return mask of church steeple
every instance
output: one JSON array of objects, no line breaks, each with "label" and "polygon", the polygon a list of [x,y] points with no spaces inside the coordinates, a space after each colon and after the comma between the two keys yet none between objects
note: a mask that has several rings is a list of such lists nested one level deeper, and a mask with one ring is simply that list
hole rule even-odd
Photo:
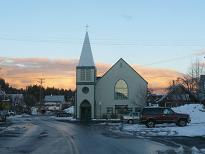
[{"label": "church steeple", "polygon": [[93,119],[95,116],[95,95],[96,75],[96,68],[94,62],[90,44],[88,33],[86,28],[86,33],[83,45],[79,62],[78,66],[76,68],[76,93],[77,91],[76,98],[76,116],[78,119],[85,120]]},{"label": "church steeple", "polygon": [[78,66],[95,66],[92,53],[89,39],[88,32],[86,32],[86,33],[82,49],[80,58]]}]

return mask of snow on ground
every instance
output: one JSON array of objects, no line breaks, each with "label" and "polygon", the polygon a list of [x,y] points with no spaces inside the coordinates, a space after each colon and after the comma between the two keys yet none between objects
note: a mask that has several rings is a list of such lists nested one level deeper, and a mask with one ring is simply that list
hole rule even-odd
[{"label": "snow on ground", "polygon": [[12,121],[10,122],[14,123],[18,121],[21,121],[30,120],[30,116],[32,115],[24,114],[19,115],[11,116],[7,117],[7,120]]},{"label": "snow on ground", "polygon": [[65,120],[72,121],[76,121],[76,119],[72,117],[61,117],[51,116],[52,119],[59,120]]},{"label": "snow on ground", "polygon": [[123,128],[122,130],[124,131],[128,131],[133,133],[137,135],[152,136],[205,136],[205,124],[192,124],[188,125],[185,127],[179,127],[174,124],[166,124],[156,125],[156,127],[154,128],[148,128],[144,125],[134,124],[136,125],[130,125],[126,124]]},{"label": "snow on ground", "polygon": [[200,149],[200,150],[195,147],[193,147],[191,148],[192,154],[204,154],[205,153],[205,149]]},{"label": "snow on ground", "polygon": [[186,105],[178,107],[173,108],[174,111],[178,113],[185,113],[190,115],[191,119],[191,123],[205,123],[205,112],[202,105],[200,104],[186,104]]},{"label": "snow on ground", "polygon": [[3,126],[2,127],[0,122],[0,124],[0,132],[5,129],[7,128]]},{"label": "snow on ground", "polygon": [[74,106],[72,106],[66,109],[63,110],[67,113],[69,113],[73,115],[74,113]]},{"label": "snow on ground", "polygon": [[30,117],[31,115],[26,114],[22,114],[20,115],[16,115],[7,117],[7,119],[16,119],[24,117]]},{"label": "snow on ground", "polygon": [[186,113],[190,115],[192,122],[185,127],[179,127],[174,124],[164,124],[156,125],[156,127],[154,128],[148,128],[144,125],[134,124],[135,125],[129,124],[124,124],[123,126],[119,126],[119,129],[126,132],[129,132],[135,135],[150,136],[205,136],[205,112],[203,112],[203,108],[201,104],[188,104],[186,105],[174,108],[173,109],[175,112],[180,113]]}]

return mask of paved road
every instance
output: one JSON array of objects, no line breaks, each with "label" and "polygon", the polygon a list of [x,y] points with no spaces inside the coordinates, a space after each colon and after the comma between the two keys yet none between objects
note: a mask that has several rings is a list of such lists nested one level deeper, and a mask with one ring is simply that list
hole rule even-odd
[{"label": "paved road", "polygon": [[42,154],[102,154],[144,154],[167,153],[162,151],[171,150],[172,148],[156,142],[147,139],[141,138],[131,138],[114,136],[110,135],[106,135],[106,129],[103,129],[103,127],[96,127],[92,125],[82,124],[78,124],[62,122],[57,121],[47,117],[26,117],[15,121],[15,123],[0,133],[0,154],[17,154],[21,153]]}]

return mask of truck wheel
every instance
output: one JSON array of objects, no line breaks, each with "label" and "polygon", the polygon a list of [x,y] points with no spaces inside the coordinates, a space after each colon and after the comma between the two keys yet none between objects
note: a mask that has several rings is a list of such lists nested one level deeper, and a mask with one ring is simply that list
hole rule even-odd
[{"label": "truck wheel", "polygon": [[153,120],[149,120],[146,124],[146,125],[148,128],[152,128],[155,127],[155,122]]},{"label": "truck wheel", "polygon": [[182,127],[186,126],[187,125],[187,121],[182,119],[180,119],[178,123],[179,126]]},{"label": "truck wheel", "polygon": [[130,124],[133,124],[133,120],[129,119],[131,120],[128,120],[129,125]]}]

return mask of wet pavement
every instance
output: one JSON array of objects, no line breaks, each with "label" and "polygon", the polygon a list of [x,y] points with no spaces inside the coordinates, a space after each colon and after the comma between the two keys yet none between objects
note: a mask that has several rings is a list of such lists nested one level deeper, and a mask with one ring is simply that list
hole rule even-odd
[{"label": "wet pavement", "polygon": [[[12,120],[13,124],[0,132],[0,154],[39,154],[65,154],[63,153],[72,154],[134,154],[152,154],[179,153],[183,151],[181,145],[173,143],[167,139],[161,140],[158,138],[154,138],[134,137],[127,134],[122,134],[115,132],[109,131],[109,125],[99,125],[83,123],[75,123],[63,122],[57,121],[49,117],[34,117],[24,117]],[[191,150],[183,150],[187,153],[191,153]]]}]

